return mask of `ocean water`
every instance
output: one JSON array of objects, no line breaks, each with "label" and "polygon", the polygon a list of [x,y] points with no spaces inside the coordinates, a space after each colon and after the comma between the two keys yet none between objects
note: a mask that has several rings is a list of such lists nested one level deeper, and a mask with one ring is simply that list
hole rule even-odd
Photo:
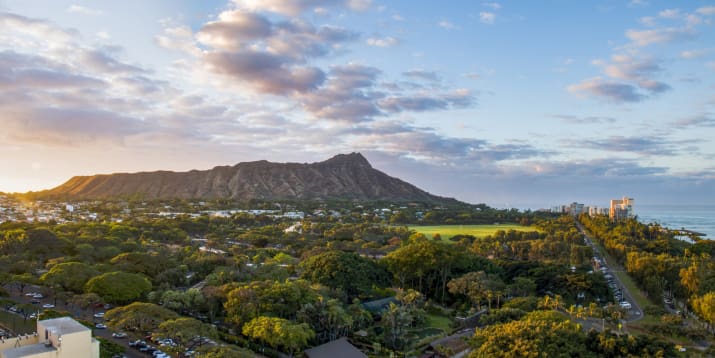
[{"label": "ocean water", "polygon": [[694,231],[706,234],[705,239],[715,240],[715,205],[694,205],[690,206],[672,205],[635,205],[634,211],[640,221],[646,223],[657,222],[662,226],[674,229],[679,229],[683,228]]}]

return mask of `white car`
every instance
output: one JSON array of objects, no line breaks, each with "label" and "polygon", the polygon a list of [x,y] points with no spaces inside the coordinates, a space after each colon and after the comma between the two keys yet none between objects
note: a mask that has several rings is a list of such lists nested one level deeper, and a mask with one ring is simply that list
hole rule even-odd
[{"label": "white car", "polygon": [[41,306],[46,309],[50,309],[55,307],[55,305],[48,303],[44,304]]},{"label": "white car", "polygon": [[94,316],[96,318],[103,318],[105,313],[103,312],[97,312],[99,313],[95,313]]},{"label": "white car", "polygon": [[94,326],[98,329],[106,329],[107,327],[107,326],[101,323],[98,323]]},{"label": "white car", "polygon": [[632,306],[629,302],[625,301],[624,301],[620,303],[620,307],[621,307],[625,309],[631,309],[632,307]]}]

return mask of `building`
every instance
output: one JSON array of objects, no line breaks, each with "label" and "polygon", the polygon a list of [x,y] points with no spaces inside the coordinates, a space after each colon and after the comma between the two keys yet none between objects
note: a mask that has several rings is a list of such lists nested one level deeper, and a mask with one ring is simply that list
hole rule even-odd
[{"label": "building", "polygon": [[578,216],[582,213],[584,212],[584,204],[575,202],[574,202],[570,204],[566,210],[570,215],[574,216]]},{"label": "building", "polygon": [[0,358],[99,358],[99,342],[91,336],[93,331],[69,317],[61,317],[52,319],[37,321],[37,332],[33,335],[25,335],[0,341]]},{"label": "building", "polygon": [[633,207],[634,203],[634,198],[628,198],[624,196],[622,199],[614,199],[610,201],[609,217],[615,221],[634,217]]},{"label": "building", "polygon": [[310,349],[305,351],[306,356],[310,358],[333,358],[337,357],[342,358],[367,358],[367,356],[349,342],[344,337]]}]

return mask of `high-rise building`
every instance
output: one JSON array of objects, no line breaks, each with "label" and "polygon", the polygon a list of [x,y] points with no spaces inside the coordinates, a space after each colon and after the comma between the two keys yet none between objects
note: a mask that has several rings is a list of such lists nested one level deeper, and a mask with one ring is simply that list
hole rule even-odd
[{"label": "high-rise building", "polygon": [[633,207],[634,203],[634,198],[629,198],[624,196],[622,199],[614,199],[610,201],[609,217],[615,221],[619,220],[633,217],[634,215]]}]

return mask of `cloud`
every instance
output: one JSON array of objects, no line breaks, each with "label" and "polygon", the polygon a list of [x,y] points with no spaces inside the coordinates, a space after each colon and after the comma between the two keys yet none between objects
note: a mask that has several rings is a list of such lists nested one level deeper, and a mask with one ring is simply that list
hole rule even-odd
[{"label": "cloud", "polygon": [[645,26],[650,27],[655,27],[657,24],[656,19],[653,17],[648,16],[640,18],[640,22]]},{"label": "cloud", "polygon": [[608,63],[598,60],[593,63],[603,68],[603,73],[612,79],[603,79],[598,77],[585,80],[578,84],[566,87],[570,92],[585,95],[593,95],[607,98],[615,102],[637,102],[648,98],[654,95],[671,90],[670,85],[652,78],[663,70],[657,62],[650,58],[639,58],[627,55],[614,55]]},{"label": "cloud", "polygon": [[442,20],[438,22],[438,26],[445,29],[452,30],[450,29],[455,29],[456,27],[454,24],[446,20]]},{"label": "cloud", "polygon": [[486,7],[488,7],[492,9],[497,10],[501,9],[501,4],[496,2],[483,2],[482,5]]},{"label": "cloud", "polygon": [[491,12],[480,12],[479,14],[479,18],[482,23],[488,24],[492,24],[494,23],[496,18],[496,14]]},{"label": "cloud", "polygon": [[683,51],[680,53],[680,57],[686,59],[695,59],[700,58],[711,52],[713,50],[708,48],[709,49],[703,49],[689,50]]},{"label": "cloud", "polygon": [[210,52],[204,55],[204,62],[209,65],[211,70],[216,73],[221,74],[240,82],[247,81],[253,88],[262,93],[283,94],[289,94],[293,92],[305,92],[316,89],[325,81],[325,74],[320,69],[315,67],[294,65],[285,58],[267,53],[246,50],[234,52]]},{"label": "cloud", "polygon": [[103,14],[103,11],[99,10],[92,9],[82,6],[74,4],[71,4],[65,11],[69,13],[75,14],[88,15],[99,15]]},{"label": "cloud", "polygon": [[198,41],[213,48],[223,50],[236,50],[246,47],[246,42],[255,40],[264,39],[271,35],[273,31],[272,23],[265,17],[259,14],[255,13],[236,10],[234,11],[229,10],[221,13],[216,21],[212,21],[202,26],[201,30],[196,35]]},{"label": "cloud", "polygon": [[625,102],[638,102],[644,100],[645,96],[639,93],[636,87],[629,84],[622,83],[609,80],[605,80],[599,77],[584,80],[578,84],[571,85],[567,87],[568,91],[575,94],[586,95],[592,95],[605,98],[614,102],[620,103]]},{"label": "cloud", "polygon": [[370,8],[372,2],[369,0],[232,0],[239,9],[246,9],[255,12],[270,12],[290,16],[297,16],[306,11],[313,11],[318,8],[327,8],[331,7],[346,8],[355,11],[364,11]]},{"label": "cloud", "polygon": [[405,96],[389,96],[382,99],[378,102],[381,109],[393,113],[405,111],[410,111],[419,112],[437,110],[443,110],[451,108],[462,108],[472,106],[476,101],[470,91],[466,90],[457,90],[455,92],[438,96],[423,94],[417,94]]},{"label": "cloud", "polygon": [[695,11],[699,14],[707,16],[715,15],[715,6],[706,6],[704,7],[699,8]]},{"label": "cloud", "polygon": [[612,117],[587,116],[566,115],[553,115],[552,117],[556,118],[568,123],[579,124],[594,124],[615,123],[616,119]]},{"label": "cloud", "polygon": [[52,143],[58,145],[78,145],[88,141],[107,140],[114,141],[122,137],[143,132],[146,126],[145,122],[137,119],[98,109],[60,108],[29,108],[15,110],[11,109],[4,111],[4,126],[8,129],[12,136],[19,140],[43,143]]},{"label": "cloud", "polygon": [[395,46],[400,42],[396,38],[388,36],[387,37],[379,38],[368,38],[366,41],[367,44],[371,46],[386,48]]},{"label": "cloud", "polygon": [[662,18],[671,19],[677,19],[682,17],[683,15],[680,11],[679,9],[667,9],[659,12],[658,16]]},{"label": "cloud", "polygon": [[432,71],[428,71],[417,69],[413,69],[415,70],[410,70],[402,73],[405,76],[414,79],[428,81],[432,82],[436,82],[440,81],[440,77],[436,72]]},{"label": "cloud", "polygon": [[631,40],[634,45],[639,47],[643,47],[655,44],[659,44],[677,42],[693,39],[697,36],[697,31],[689,27],[677,28],[671,27],[669,28],[647,30],[636,30],[630,29],[626,31],[626,37]]},{"label": "cloud", "polygon": [[645,0],[630,0],[628,4],[629,7],[645,6],[649,5],[649,2]]},{"label": "cloud", "polygon": [[703,128],[711,128],[715,127],[715,116],[709,113],[703,113],[698,115],[687,117],[674,122],[674,127],[679,128],[686,128],[690,127]]},{"label": "cloud", "polygon": [[72,29],[64,29],[44,20],[32,19],[24,16],[11,13],[0,12],[0,38],[8,47],[31,47],[36,46],[40,41],[52,47],[64,46],[73,42],[78,35],[77,31]]},{"label": "cloud", "polygon": [[677,154],[675,143],[662,137],[650,136],[624,137],[626,136],[615,136],[603,139],[581,140],[572,142],[573,146],[583,147],[605,151],[622,152],[627,152],[645,155],[673,156]]}]

